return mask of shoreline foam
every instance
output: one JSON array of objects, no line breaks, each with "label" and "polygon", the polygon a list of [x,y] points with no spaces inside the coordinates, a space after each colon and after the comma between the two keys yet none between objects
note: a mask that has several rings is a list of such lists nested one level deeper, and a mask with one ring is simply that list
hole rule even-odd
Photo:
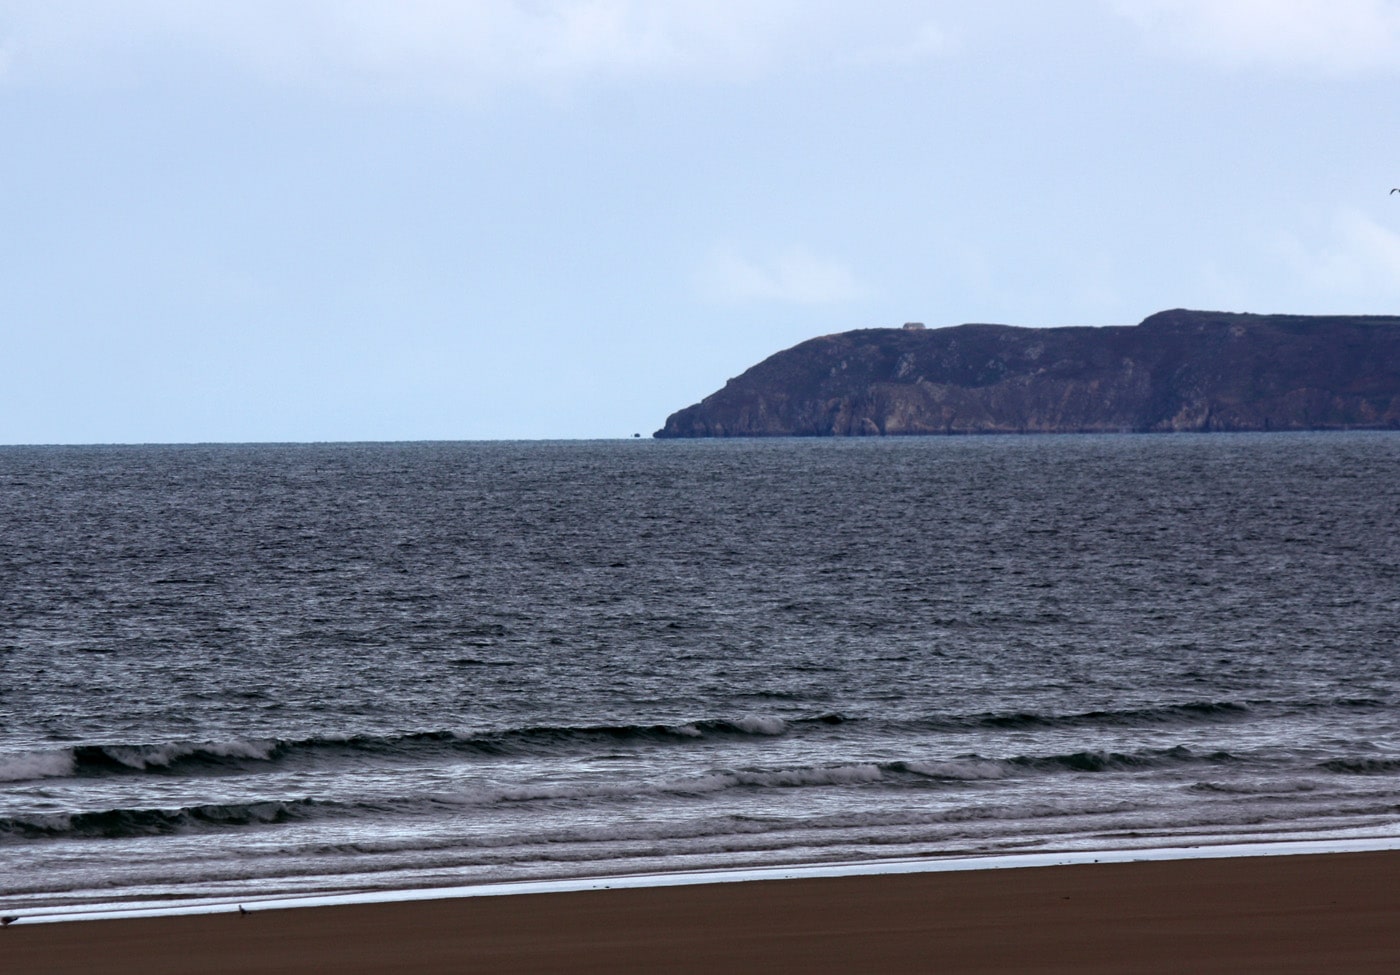
[{"label": "shoreline foam", "polygon": [[1207,859],[1221,859],[1400,851],[1400,836],[1346,839],[1243,842],[1164,847],[938,857],[750,867],[501,882],[439,887],[361,890],[346,893],[203,898],[173,904],[165,901],[77,904],[24,913],[22,908],[5,912],[16,916],[12,925],[187,916],[300,909],[634,889],[662,888],[762,882],[1026,869],[1083,865]]},{"label": "shoreline foam", "polygon": [[18,972],[85,975],[98,967],[111,975],[181,975],[236,972],[357,975],[410,971],[424,975],[656,972],[686,975],[721,972],[800,971],[807,975],[868,971],[891,975],[948,971],[969,975],[994,972],[1117,973],[1317,972],[1391,973],[1400,957],[1400,887],[1393,883],[1400,861],[1397,850],[1271,856],[1258,846],[1251,851],[1215,849],[1213,855],[1016,869],[947,869],[893,874],[658,885],[511,896],[476,896],[174,917],[149,917],[75,924],[11,924],[0,935],[6,965]]}]

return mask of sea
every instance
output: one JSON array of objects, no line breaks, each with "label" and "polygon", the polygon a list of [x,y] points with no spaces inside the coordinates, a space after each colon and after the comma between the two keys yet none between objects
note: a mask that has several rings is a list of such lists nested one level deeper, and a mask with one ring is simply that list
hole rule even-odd
[{"label": "sea", "polygon": [[1400,432],[831,439],[0,447],[0,913],[30,916],[82,906],[330,894],[691,871],[1285,842],[1400,840]]}]

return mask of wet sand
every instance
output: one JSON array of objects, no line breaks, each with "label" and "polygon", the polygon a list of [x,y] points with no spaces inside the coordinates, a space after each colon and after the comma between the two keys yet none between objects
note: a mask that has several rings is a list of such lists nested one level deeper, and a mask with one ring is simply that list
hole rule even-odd
[{"label": "wet sand", "polygon": [[1010,972],[1400,972],[1400,851],[1162,861],[733,883],[436,900],[174,917],[12,925],[0,931],[0,968],[17,975],[215,973],[448,973],[657,972],[726,975],[737,972],[849,973]]}]

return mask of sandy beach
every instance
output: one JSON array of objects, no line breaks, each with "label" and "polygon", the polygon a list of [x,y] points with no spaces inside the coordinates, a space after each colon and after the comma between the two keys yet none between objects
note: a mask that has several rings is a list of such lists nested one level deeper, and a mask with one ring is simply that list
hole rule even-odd
[{"label": "sandy beach", "polygon": [[1161,861],[736,883],[439,900],[158,918],[11,925],[0,932],[5,971],[51,975],[66,973],[339,973],[745,972],[749,971],[834,972],[1394,972],[1400,965],[1400,851]]}]

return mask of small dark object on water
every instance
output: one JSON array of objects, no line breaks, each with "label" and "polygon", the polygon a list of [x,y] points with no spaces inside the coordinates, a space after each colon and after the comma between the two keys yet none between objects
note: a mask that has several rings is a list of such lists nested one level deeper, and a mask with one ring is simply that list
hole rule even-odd
[{"label": "small dark object on water", "polygon": [[242,905],[238,905],[238,911],[241,916],[247,916],[250,912],[245,909]]},{"label": "small dark object on water", "polygon": [[18,916],[5,916],[0,918],[0,926],[8,926],[18,920]]}]

